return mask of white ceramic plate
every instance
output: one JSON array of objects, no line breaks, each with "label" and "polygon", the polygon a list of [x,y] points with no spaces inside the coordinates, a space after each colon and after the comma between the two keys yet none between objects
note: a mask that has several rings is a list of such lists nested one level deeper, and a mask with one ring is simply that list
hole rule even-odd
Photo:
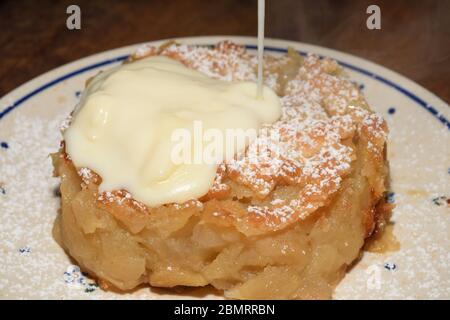
[{"label": "white ceramic plate", "polygon": [[[365,253],[363,258],[347,275],[337,288],[334,297],[338,299],[401,299],[412,298],[439,299],[450,298],[450,208],[447,202],[450,192],[450,107],[436,96],[409,80],[380,66],[359,58],[332,50],[294,42],[266,39],[266,53],[278,54],[290,46],[302,52],[313,52],[336,59],[344,65],[353,80],[362,86],[370,105],[385,117],[390,128],[389,151],[392,179],[392,199],[396,205],[393,217],[395,224],[394,232],[401,244],[400,251],[384,254]],[[131,294],[120,294],[101,291],[93,281],[85,277],[54,241],[51,235],[51,228],[59,206],[59,198],[54,194],[59,181],[52,177],[52,167],[48,154],[58,149],[60,139],[59,126],[75,105],[86,80],[100,71],[119,63],[140,45],[135,45],[98,54],[73,62],[44,74],[21,86],[0,100],[0,298],[76,299],[121,298],[165,299],[170,298],[221,298],[205,289],[192,289],[182,293],[166,290],[143,288]],[[240,37],[198,37],[177,39],[184,44],[213,44],[226,38],[247,45],[250,51],[255,49],[256,39]]]}]

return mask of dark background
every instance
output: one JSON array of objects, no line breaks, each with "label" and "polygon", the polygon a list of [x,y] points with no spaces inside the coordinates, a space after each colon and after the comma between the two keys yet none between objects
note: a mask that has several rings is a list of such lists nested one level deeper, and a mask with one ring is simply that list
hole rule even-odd
[{"label": "dark background", "polygon": [[[38,75],[63,64],[97,52],[136,43],[173,37],[207,35],[242,35],[255,36],[257,31],[257,0],[251,0],[146,0],[123,1],[113,0],[94,1],[84,0],[57,1],[43,0],[0,0],[0,96]],[[305,42],[335,49],[361,56],[390,68],[416,81],[450,103],[450,0],[277,0],[266,0],[266,36]],[[381,7],[382,29],[370,31],[366,27],[366,7],[374,3]],[[74,3],[81,7],[81,30],[69,31],[66,27],[66,7]]]}]

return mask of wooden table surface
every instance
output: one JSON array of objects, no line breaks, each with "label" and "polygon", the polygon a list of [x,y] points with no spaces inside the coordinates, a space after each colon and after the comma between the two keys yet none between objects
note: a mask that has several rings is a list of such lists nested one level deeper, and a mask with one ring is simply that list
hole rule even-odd
[{"label": "wooden table surface", "polygon": [[[102,51],[140,42],[175,37],[209,35],[240,35],[255,36],[257,29],[257,0],[171,0],[151,1],[137,0],[131,1],[55,0],[0,0],[0,96],[44,72],[71,61]],[[414,80],[450,103],[450,0],[369,0],[266,0],[266,36],[299,41],[331,48],[354,54],[381,64]],[[382,30],[371,30],[366,29],[366,9],[369,4],[378,4],[381,8]],[[69,31],[66,27],[66,7],[72,3],[81,7],[81,30]]]}]

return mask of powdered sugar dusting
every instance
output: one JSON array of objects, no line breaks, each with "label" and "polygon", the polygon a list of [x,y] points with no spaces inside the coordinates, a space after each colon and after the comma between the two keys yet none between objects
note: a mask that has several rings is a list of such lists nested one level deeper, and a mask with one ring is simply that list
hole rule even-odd
[{"label": "powdered sugar dusting", "polygon": [[[363,96],[355,85],[343,75],[339,66],[332,60],[322,60],[314,55],[309,55],[303,61],[297,73],[292,75],[292,79],[285,79],[284,89],[277,80],[278,72],[273,72],[266,76],[266,84],[282,93],[282,118],[277,122],[262,129],[257,139],[250,144],[245,154],[229,161],[220,168],[210,193],[211,197],[229,192],[231,187],[223,181],[228,178],[248,188],[260,198],[265,198],[280,184],[296,185],[303,188],[298,198],[281,206],[275,205],[249,206],[246,212],[259,218],[266,217],[263,221],[268,228],[278,228],[299,218],[304,218],[324,204],[326,199],[339,189],[343,178],[351,169],[351,163],[354,159],[354,150],[343,142],[354,135],[357,130],[363,130],[366,135],[375,139],[369,141],[372,153],[381,153],[384,147],[386,132],[383,118],[370,111]],[[256,56],[247,52],[244,47],[226,41],[218,44],[213,48],[189,46],[172,43],[162,47],[162,49],[146,47],[131,59],[139,59],[149,55],[162,54],[181,61],[187,65],[211,77],[227,81],[248,80],[255,81]],[[266,70],[281,68],[284,63],[289,63],[289,58],[274,59],[266,56]]]}]

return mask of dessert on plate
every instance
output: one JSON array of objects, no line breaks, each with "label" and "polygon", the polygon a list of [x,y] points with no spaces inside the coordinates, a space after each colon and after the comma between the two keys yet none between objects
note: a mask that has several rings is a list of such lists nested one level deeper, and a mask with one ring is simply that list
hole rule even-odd
[{"label": "dessert on plate", "polygon": [[[54,237],[83,270],[98,279],[103,288],[131,290],[144,283],[157,287],[191,286],[197,287],[210,285],[222,291],[228,299],[328,299],[350,265],[357,260],[367,239],[375,232],[382,229],[388,217],[388,207],[383,200],[389,176],[386,155],[386,124],[382,117],[372,111],[360,91],[348,78],[337,62],[312,55],[302,57],[292,49],[282,56],[264,56],[264,93],[260,103],[248,95],[256,79],[257,57],[240,45],[225,41],[212,47],[184,45],[172,42],[158,46],[144,46],[131,56],[123,65],[101,73],[89,80],[68,127],[64,131],[60,151],[52,155],[56,175],[61,178],[61,211],[54,224]],[[170,145],[169,133],[180,126],[193,131],[190,121],[200,117],[207,128],[256,129],[259,134],[231,156],[221,156],[216,164],[168,164]]]}]

